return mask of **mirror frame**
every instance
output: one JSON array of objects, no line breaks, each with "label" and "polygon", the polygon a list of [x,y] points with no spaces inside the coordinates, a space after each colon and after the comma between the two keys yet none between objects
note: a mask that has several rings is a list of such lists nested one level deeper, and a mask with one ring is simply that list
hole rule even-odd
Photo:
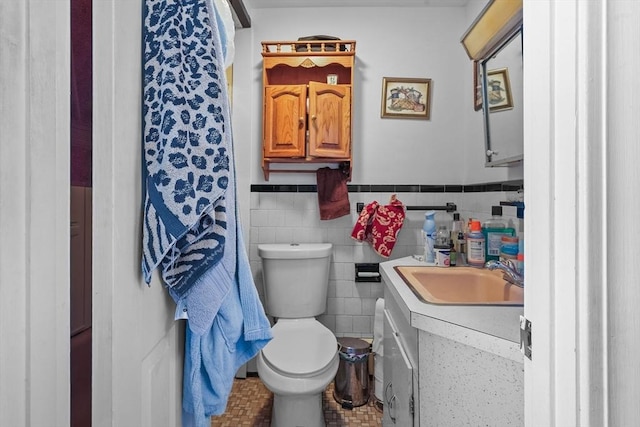
[{"label": "mirror frame", "polygon": [[[523,0],[489,0],[483,9],[462,37],[461,42],[467,54],[472,61],[476,62],[481,73],[480,81],[482,94],[483,121],[485,137],[485,167],[505,165],[506,166],[522,161],[524,155],[519,155],[497,161],[491,161],[489,115],[486,79],[486,62],[496,54],[519,33],[522,33],[523,25]],[[478,110],[475,95],[477,89],[475,80],[474,83],[474,109]],[[474,80],[478,77],[474,74]]]},{"label": "mirror frame", "polygon": [[481,60],[491,55],[491,53],[496,51],[496,47],[502,45],[505,40],[514,32],[514,29],[522,26],[523,16],[523,0],[489,0],[489,1],[462,37],[461,42],[467,54],[471,60]]},{"label": "mirror frame", "polygon": [[494,47],[494,49],[487,53],[486,57],[480,60],[479,64],[481,76],[482,100],[483,119],[485,142],[485,167],[502,166],[506,166],[523,161],[523,154],[521,154],[498,160],[492,160],[493,152],[491,145],[490,118],[491,111],[488,104],[487,63],[493,58],[519,35],[521,36],[521,44],[522,42],[522,31],[523,27],[521,23],[512,29],[505,37],[500,44]]}]

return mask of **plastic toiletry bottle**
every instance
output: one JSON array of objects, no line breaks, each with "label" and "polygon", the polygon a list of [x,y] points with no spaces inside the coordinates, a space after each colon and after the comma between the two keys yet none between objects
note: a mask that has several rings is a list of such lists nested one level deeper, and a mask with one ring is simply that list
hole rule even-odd
[{"label": "plastic toiletry bottle", "polygon": [[450,235],[450,239],[452,240],[453,244],[456,251],[459,251],[458,236],[459,233],[462,227],[461,228],[461,223],[458,212],[454,212],[453,214],[453,218]]},{"label": "plastic toiletry bottle", "polygon": [[445,225],[439,225],[438,228],[436,236],[436,240],[435,244],[440,246],[447,247],[448,247],[450,239],[450,235]]},{"label": "plastic toiletry bottle", "polygon": [[453,267],[457,266],[457,254],[458,254],[454,244],[453,240],[450,240],[450,245],[449,243],[450,249],[450,266]]},{"label": "plastic toiletry bottle", "polygon": [[423,224],[422,235],[424,247],[424,258],[425,262],[430,263],[435,263],[435,254],[434,249],[436,237],[435,211],[427,211],[425,214],[425,220]]},{"label": "plastic toiletry bottle", "polygon": [[466,258],[467,252],[466,235],[463,221],[459,221],[459,228],[457,238],[457,245],[456,249],[457,253],[457,266],[463,266],[467,264]]},{"label": "plastic toiletry bottle", "polygon": [[519,245],[519,251],[517,255],[517,259],[516,263],[517,269],[520,275],[524,276],[524,239],[522,236],[519,240],[518,247]]},{"label": "plastic toiletry bottle", "polygon": [[485,238],[481,228],[481,224],[480,221],[472,220],[470,225],[470,229],[466,241],[468,253],[467,254],[467,263],[471,266],[483,268],[485,263]]},{"label": "plastic toiletry bottle", "polygon": [[501,261],[511,260],[516,263],[518,252],[519,252],[518,241],[519,240],[517,236],[510,236],[506,234],[501,237],[501,246],[500,257],[499,257]]},{"label": "plastic toiletry bottle", "polygon": [[508,228],[502,217],[502,206],[492,206],[492,218],[482,223],[482,232],[485,238],[485,261],[494,260],[499,260],[502,242],[502,236],[506,234],[512,236],[516,233],[513,228]]}]

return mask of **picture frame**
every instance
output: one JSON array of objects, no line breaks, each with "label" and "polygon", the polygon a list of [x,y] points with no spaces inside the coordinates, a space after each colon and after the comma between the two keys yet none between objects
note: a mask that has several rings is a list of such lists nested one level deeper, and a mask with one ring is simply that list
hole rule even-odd
[{"label": "picture frame", "polygon": [[337,85],[338,83],[338,75],[336,74],[328,74],[327,77],[327,84],[332,85]]},{"label": "picture frame", "polygon": [[473,88],[474,110],[478,111],[482,109],[482,88],[480,71],[480,67],[478,61],[473,61]]},{"label": "picture frame", "polygon": [[401,118],[430,120],[431,91],[432,83],[431,79],[425,78],[409,78],[383,77],[381,104],[381,118]]},{"label": "picture frame", "polygon": [[487,92],[489,111],[492,112],[507,110],[513,108],[513,103],[508,71],[507,67],[499,69],[489,70],[487,73]]}]

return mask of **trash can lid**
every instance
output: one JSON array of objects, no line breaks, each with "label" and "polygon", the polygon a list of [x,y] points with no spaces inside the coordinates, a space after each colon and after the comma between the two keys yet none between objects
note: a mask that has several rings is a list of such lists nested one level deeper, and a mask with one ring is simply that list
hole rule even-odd
[{"label": "trash can lid", "polygon": [[353,355],[357,355],[369,353],[370,349],[369,343],[363,340],[358,338],[346,337],[338,338],[338,343],[339,351],[346,354]]}]

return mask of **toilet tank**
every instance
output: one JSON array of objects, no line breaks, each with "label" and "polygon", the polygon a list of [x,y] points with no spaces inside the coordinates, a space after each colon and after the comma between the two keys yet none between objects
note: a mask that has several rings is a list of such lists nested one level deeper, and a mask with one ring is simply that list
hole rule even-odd
[{"label": "toilet tank", "polygon": [[267,314],[279,318],[297,318],[314,317],[324,313],[326,309],[330,262],[333,246],[329,243],[293,243],[291,244],[264,244],[258,245],[258,253],[262,260],[265,300],[265,309]]}]

